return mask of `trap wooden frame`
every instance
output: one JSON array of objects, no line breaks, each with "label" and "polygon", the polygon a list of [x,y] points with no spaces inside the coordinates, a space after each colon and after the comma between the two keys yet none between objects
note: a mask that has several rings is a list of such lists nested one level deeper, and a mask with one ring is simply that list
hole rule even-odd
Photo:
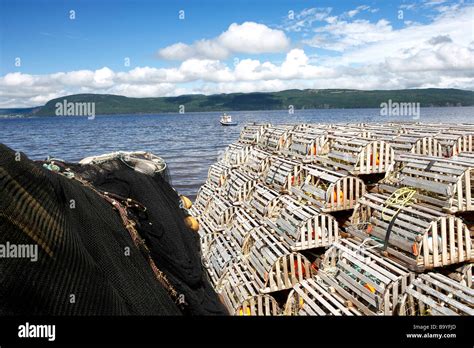
[{"label": "trap wooden frame", "polygon": [[434,315],[443,315],[454,316],[465,315],[474,316],[474,290],[455,281],[441,274],[431,272],[427,274],[420,274],[405,291],[400,303],[399,315],[419,316]]},{"label": "trap wooden frame", "polygon": [[429,156],[442,156],[442,145],[433,135],[407,133],[409,134],[397,134],[392,136],[378,133],[373,134],[373,138],[387,142],[391,146],[394,151],[395,155],[407,153]]},{"label": "trap wooden frame", "polygon": [[296,284],[289,293],[285,306],[284,315],[299,315],[322,316],[359,316],[364,315],[356,307],[355,305],[341,296],[331,287],[321,282],[320,277],[316,276],[315,277],[306,279]]},{"label": "trap wooden frame", "polygon": [[338,223],[334,217],[308,206],[294,202],[288,202],[280,211],[277,217],[273,219],[266,218],[265,222],[272,232],[287,244],[292,251],[298,251],[323,247],[331,245],[340,238]]},{"label": "trap wooden frame", "polygon": [[222,190],[222,194],[231,202],[236,205],[241,205],[252,193],[254,188],[257,183],[257,179],[253,177],[239,169],[232,171],[225,185]]},{"label": "trap wooden frame", "polygon": [[347,232],[359,238],[364,239],[374,237],[384,241],[386,237],[388,227],[393,219],[393,223],[386,250],[387,255],[396,259],[410,269],[417,272],[472,260],[474,256],[470,233],[467,227],[459,217],[449,215],[425,205],[415,204],[405,207],[395,204],[387,205],[388,194],[368,193],[359,199],[351,218],[351,225],[346,228]]},{"label": "trap wooden frame", "polygon": [[229,145],[224,153],[222,161],[226,164],[233,168],[236,168],[242,165],[247,159],[249,152],[254,147],[246,144],[233,143]]},{"label": "trap wooden frame", "polygon": [[216,287],[216,291],[222,295],[225,304],[231,315],[250,316],[273,316],[281,314],[281,310],[276,300],[271,295],[265,294],[260,294],[258,287],[254,280],[249,270],[249,266],[244,262],[238,262],[229,267],[219,282]]},{"label": "trap wooden frame", "polygon": [[394,159],[394,152],[390,145],[384,141],[378,140],[368,139],[360,137],[355,137],[344,140],[338,139],[332,143],[329,153],[324,156],[318,156],[317,162],[337,169],[343,169],[354,175],[368,174],[385,173],[393,163]]},{"label": "trap wooden frame", "polygon": [[203,216],[198,218],[199,226],[198,234],[199,234],[201,249],[201,258],[204,263],[204,255],[206,255],[209,249],[209,246],[212,241],[217,235],[217,234],[222,233],[222,230],[218,231],[215,230],[211,222],[207,218]]},{"label": "trap wooden frame", "polygon": [[254,145],[257,144],[260,139],[266,128],[270,127],[270,124],[263,124],[251,123],[253,124],[249,124],[245,125],[241,131],[239,139],[239,143],[246,144]]},{"label": "trap wooden frame", "polygon": [[255,186],[253,193],[245,204],[245,208],[249,209],[251,215],[261,220],[267,217],[275,217],[278,213],[282,206],[282,195],[276,191],[270,188],[263,184],[260,183]]},{"label": "trap wooden frame", "polygon": [[212,226],[215,231],[223,230],[231,223],[234,215],[236,211],[237,207],[235,206],[225,198],[221,196],[214,195],[211,200],[208,208],[204,216],[204,217],[208,219]]},{"label": "trap wooden frame", "polygon": [[207,270],[213,285],[217,285],[219,281],[230,265],[240,260],[242,255],[231,238],[225,233],[216,233],[214,237],[207,245],[207,253],[203,257],[203,263]]},{"label": "trap wooden frame", "polygon": [[258,147],[266,151],[273,153],[278,153],[281,149],[285,147],[289,139],[289,133],[295,126],[279,125],[275,125],[273,126],[267,127],[264,131],[257,144]]},{"label": "trap wooden frame", "polygon": [[352,303],[362,312],[367,315],[391,315],[395,313],[400,296],[414,278],[414,274],[404,267],[390,259],[381,257],[371,250],[374,243],[366,244],[347,239],[342,239],[336,243],[325,253],[321,268],[318,274],[326,283],[332,287],[343,297]]},{"label": "trap wooden frame", "polygon": [[397,157],[392,169],[386,174],[386,178],[382,181],[381,190],[391,193],[401,187],[407,186],[418,190],[415,198],[441,208],[451,213],[470,211],[474,211],[474,161],[457,158],[448,159],[407,154],[397,156]]},{"label": "trap wooden frame", "polygon": [[259,288],[260,293],[269,293],[275,291],[288,289],[304,279],[312,276],[313,270],[308,259],[299,253],[290,251],[286,245],[272,234],[265,226],[253,230],[244,243],[242,250],[244,259],[247,263],[256,283]]},{"label": "trap wooden frame", "polygon": [[227,230],[230,236],[241,249],[245,240],[249,234],[256,228],[260,227],[261,223],[252,217],[250,213],[244,209],[240,208],[236,210],[231,223]]},{"label": "trap wooden frame", "polygon": [[473,135],[465,133],[453,131],[444,131],[435,136],[435,137],[442,146],[442,157],[451,157],[456,155],[462,152],[469,152],[474,150],[473,143]]},{"label": "trap wooden frame", "polygon": [[303,163],[280,158],[273,158],[269,169],[264,179],[264,183],[268,186],[280,192],[291,192],[291,188],[295,185],[299,185],[304,178],[303,167]]},{"label": "trap wooden frame", "polygon": [[366,185],[361,179],[348,174],[344,172],[338,172],[322,166],[308,165],[303,168],[304,181],[299,185],[291,188],[291,193],[295,195],[299,200],[315,206],[323,212],[332,212],[353,209],[359,198],[365,194],[366,190]]},{"label": "trap wooden frame", "polygon": [[199,189],[195,200],[190,210],[189,209],[190,214],[196,217],[197,217],[205,213],[212,198],[215,193],[213,189],[210,185],[206,184],[203,184]]},{"label": "trap wooden frame", "polygon": [[259,177],[265,175],[269,169],[272,156],[272,154],[266,151],[262,150],[258,148],[253,148],[249,153],[246,162],[241,166],[241,170],[245,172],[254,177]]},{"label": "trap wooden frame", "polygon": [[216,162],[209,167],[208,173],[207,184],[213,188],[214,190],[218,190],[225,186],[226,182],[232,171],[232,167],[223,162]]},{"label": "trap wooden frame", "polygon": [[280,151],[281,154],[294,160],[299,160],[305,163],[311,163],[315,161],[317,156],[320,155],[327,154],[329,150],[328,135],[324,130],[299,131],[293,130],[289,132],[289,139],[286,144]]},{"label": "trap wooden frame", "polygon": [[473,263],[468,263],[462,265],[458,267],[453,271],[448,273],[443,273],[446,275],[450,278],[470,288],[474,288],[473,279]]}]

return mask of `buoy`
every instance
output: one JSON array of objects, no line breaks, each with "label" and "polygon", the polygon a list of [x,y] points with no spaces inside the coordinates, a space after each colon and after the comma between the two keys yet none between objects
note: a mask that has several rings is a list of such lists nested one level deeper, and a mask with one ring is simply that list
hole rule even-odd
[{"label": "buoy", "polygon": [[183,204],[183,207],[186,209],[190,209],[192,206],[192,201],[187,197],[183,195],[181,195],[180,198]]},{"label": "buoy", "polygon": [[418,250],[417,245],[415,242],[412,246],[412,251],[415,256],[418,256]]},{"label": "buoy", "polygon": [[371,284],[367,283],[363,286],[367,289],[372,293],[375,293],[376,289]]},{"label": "buoy", "polygon": [[[376,165],[379,165],[380,163],[379,153],[376,153],[376,157],[375,162]],[[373,165],[374,161],[373,158],[373,154],[371,154],[370,157],[370,165]]]},{"label": "buoy", "polygon": [[344,195],[342,189],[339,193],[339,197],[338,198],[336,187],[333,192],[333,198],[335,202],[342,202],[342,201],[344,197]]},{"label": "buoy", "polygon": [[[296,260],[294,260],[294,263],[295,275],[298,279],[299,278],[298,265],[298,261]],[[302,271],[302,278],[305,278],[306,277],[306,273],[305,269],[304,264],[301,265]]]},{"label": "buoy", "polygon": [[300,309],[304,307],[304,301],[302,297],[300,297],[299,302]]},{"label": "buoy", "polygon": [[199,229],[199,224],[197,220],[192,216],[186,216],[184,220],[186,226],[194,232],[197,232]]},{"label": "buoy", "polygon": [[[247,306],[246,311],[246,315],[249,316],[251,315],[250,307],[249,309]],[[239,314],[241,316],[245,315],[244,314],[243,309],[240,309]]]},{"label": "buoy", "polygon": [[366,233],[367,232],[369,234],[371,234],[373,227],[373,225],[369,224],[367,227]]}]

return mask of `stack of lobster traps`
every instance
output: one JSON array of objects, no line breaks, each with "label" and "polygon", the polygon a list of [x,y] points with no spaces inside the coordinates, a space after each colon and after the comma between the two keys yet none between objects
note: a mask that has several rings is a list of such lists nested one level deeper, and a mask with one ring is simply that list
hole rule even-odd
[{"label": "stack of lobster traps", "polygon": [[472,315],[474,308],[472,279],[474,222],[473,180],[474,154],[472,147],[473,126],[412,123],[405,123],[320,125],[316,124],[286,125],[253,124],[244,126],[237,142],[229,146],[220,161],[210,167],[207,181],[200,189],[193,207],[188,211],[198,220],[203,264],[213,285],[232,315],[349,315]]}]

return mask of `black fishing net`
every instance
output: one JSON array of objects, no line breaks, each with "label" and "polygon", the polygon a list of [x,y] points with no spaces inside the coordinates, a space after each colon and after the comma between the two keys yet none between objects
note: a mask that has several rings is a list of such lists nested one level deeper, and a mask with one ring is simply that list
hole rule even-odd
[{"label": "black fishing net", "polygon": [[[176,315],[184,314],[199,315],[227,314],[208,281],[200,261],[198,236],[184,224],[185,213],[179,206],[179,197],[162,174],[151,175],[137,171],[119,159],[114,159],[98,164],[61,164],[84,181],[69,178],[44,168],[42,164],[31,161],[23,154],[18,154],[0,143],[0,246],[9,243],[14,245],[37,244],[39,254],[36,263],[26,258],[0,257],[0,315],[34,314],[39,315]],[[129,215],[136,224],[136,230],[144,241],[155,264],[179,295],[179,303],[157,279],[144,252],[136,246],[116,209],[98,193],[105,191],[134,200],[146,207],[146,211],[129,211]],[[94,188],[85,186],[83,182],[89,182]]]}]

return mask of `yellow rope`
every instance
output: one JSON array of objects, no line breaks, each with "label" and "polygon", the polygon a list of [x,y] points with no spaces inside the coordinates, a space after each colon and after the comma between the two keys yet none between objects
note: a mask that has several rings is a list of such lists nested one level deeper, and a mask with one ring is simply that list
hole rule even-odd
[{"label": "yellow rope", "polygon": [[385,217],[385,211],[389,208],[396,206],[400,207],[395,211],[394,215],[400,211],[404,207],[408,205],[413,203],[413,198],[417,191],[415,189],[408,187],[404,187],[399,189],[398,189],[391,194],[386,201],[382,210],[382,218],[384,221],[388,221],[392,218]]}]

